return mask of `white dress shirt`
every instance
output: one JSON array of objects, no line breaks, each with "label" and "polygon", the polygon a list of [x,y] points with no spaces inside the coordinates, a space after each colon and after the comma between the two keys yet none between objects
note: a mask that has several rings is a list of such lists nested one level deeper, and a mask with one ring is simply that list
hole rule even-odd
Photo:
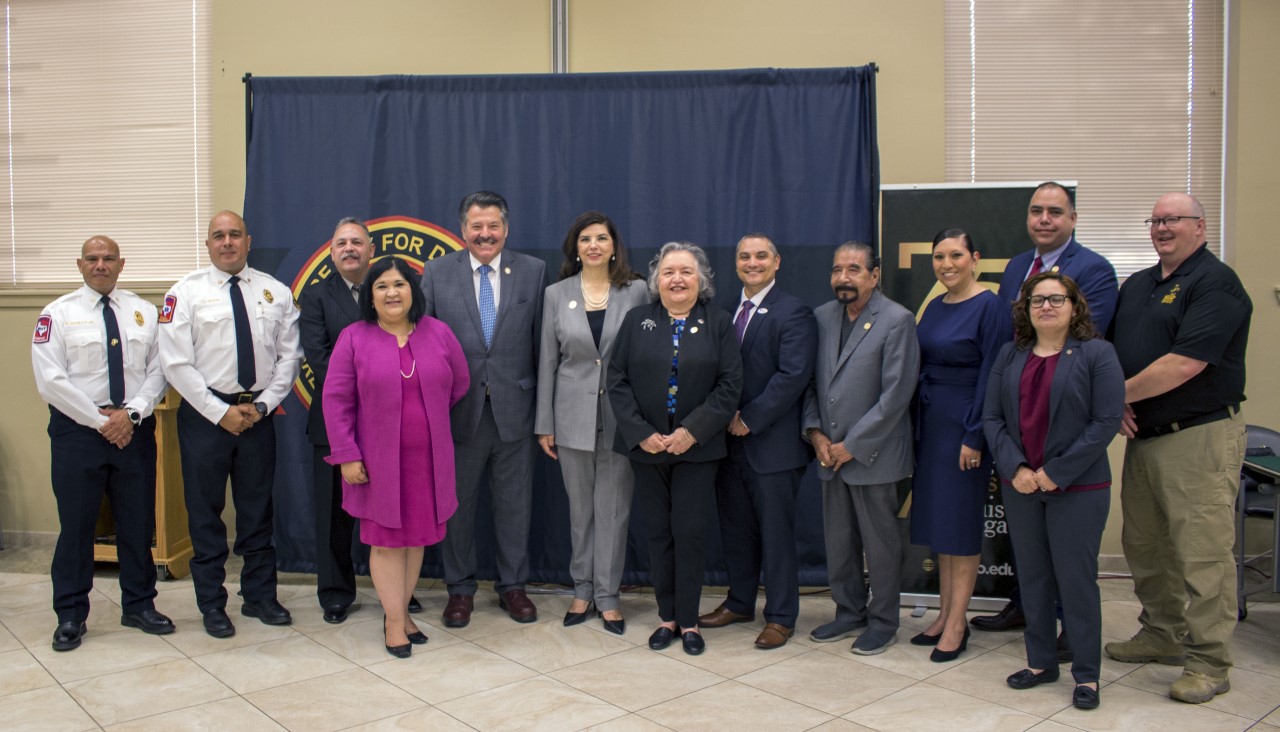
[{"label": "white dress shirt", "polygon": [[[111,403],[107,359],[107,339],[100,294],[86,285],[46,305],[38,320],[32,346],[32,363],[37,389],[43,400],[79,424],[96,430],[108,421],[97,409]],[[143,418],[150,415],[167,390],[157,347],[157,310],[153,305],[131,292],[116,288],[108,296],[120,330],[125,386],[125,407],[135,411]]]},{"label": "white dress shirt", "polygon": [[[217,424],[225,414],[229,406],[209,391],[231,394],[243,391],[237,379],[236,334],[228,281],[231,275],[211,266],[188,275],[173,286],[167,294],[159,328],[160,357],[168,382],[205,418]],[[265,273],[246,267],[238,274],[252,332],[257,380],[246,390],[262,392],[254,401],[264,403],[270,413],[284,400],[299,372],[302,357],[298,321],[300,313],[287,286]]]}]

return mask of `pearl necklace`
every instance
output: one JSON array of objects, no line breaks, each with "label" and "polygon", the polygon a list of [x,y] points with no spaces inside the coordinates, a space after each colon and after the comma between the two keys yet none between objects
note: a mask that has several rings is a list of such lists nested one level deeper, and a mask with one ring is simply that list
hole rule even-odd
[{"label": "pearl necklace", "polygon": [[589,295],[586,286],[585,278],[579,282],[582,296],[587,309],[594,310],[605,309],[609,301],[610,293],[609,289],[606,285],[603,298],[598,300],[593,300]]}]

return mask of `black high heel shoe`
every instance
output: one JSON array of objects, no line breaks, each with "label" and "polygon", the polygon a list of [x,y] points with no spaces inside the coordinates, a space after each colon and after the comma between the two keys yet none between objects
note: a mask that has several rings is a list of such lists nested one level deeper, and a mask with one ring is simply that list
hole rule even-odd
[{"label": "black high heel shoe", "polygon": [[624,618],[613,620],[603,617],[603,611],[597,614],[600,619],[605,630],[616,635],[621,635],[625,634],[626,622]]},{"label": "black high heel shoe", "polygon": [[387,652],[393,656],[401,659],[410,658],[412,651],[412,638],[409,643],[396,646],[392,646],[385,643],[386,633],[386,616],[384,613],[384,644]]},{"label": "black high heel shoe", "polygon": [[918,646],[936,646],[940,639],[942,634],[930,635],[924,632],[921,632],[910,639],[910,644]]},{"label": "black high heel shoe", "polygon": [[412,645],[423,645],[427,644],[429,640],[427,635],[419,630],[411,633],[407,633],[407,637]]},{"label": "black high heel shoe", "polygon": [[930,656],[931,661],[937,663],[949,662],[955,660],[967,647],[967,642],[970,636],[970,630],[966,626],[961,642],[957,648],[951,651],[943,651],[935,647]]},{"label": "black high heel shoe", "polygon": [[566,612],[563,622],[564,627],[569,627],[580,624],[586,620],[594,608],[594,603],[589,601],[586,608],[581,612]]}]

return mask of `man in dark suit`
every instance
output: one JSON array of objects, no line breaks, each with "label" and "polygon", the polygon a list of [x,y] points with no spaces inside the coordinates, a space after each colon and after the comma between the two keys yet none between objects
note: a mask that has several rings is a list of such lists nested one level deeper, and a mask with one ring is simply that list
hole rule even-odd
[{"label": "man in dark suit", "polygon": [[[342,509],[342,492],[339,468],[323,461],[331,453],[324,421],[322,394],[330,356],[341,330],[358,319],[359,290],[368,270],[372,254],[371,235],[359,218],[347,217],[339,221],[331,241],[332,272],[318,284],[304,289],[299,297],[301,342],[307,362],[314,375],[311,404],[308,417],[307,434],[313,445],[313,471],[317,580],[317,594],[326,622],[335,624],[344,622],[356,598],[356,583],[352,556],[354,519]],[[412,597],[409,609],[414,613],[422,608]]]},{"label": "man in dark suit", "polygon": [[[861,655],[877,655],[896,642],[899,617],[901,545],[897,521],[897,482],[913,473],[913,441],[908,407],[917,381],[920,357],[913,314],[878,291],[879,264],[869,244],[848,241],[835,250],[830,284],[837,298],[814,311],[818,326],[818,354],[813,385],[806,393],[802,424],[819,460],[818,476],[823,483],[823,518],[829,581],[836,610],[834,619],[810,632],[810,640],[829,643],[857,634],[851,652]],[[864,552],[871,590],[863,579]]]},{"label": "man in dark suit", "polygon": [[[1073,237],[1077,217],[1074,205],[1074,194],[1056,182],[1045,182],[1036,188],[1028,206],[1027,231],[1035,247],[1012,258],[1004,271],[998,293],[1000,297],[1010,303],[1017,300],[1023,283],[1030,277],[1042,271],[1055,271],[1073,278],[1087,302],[1097,333],[1105,334],[1115,311],[1118,294],[1118,282],[1114,267],[1102,256],[1080,244]],[[997,615],[973,617],[970,622],[973,626],[986,631],[999,631],[1025,628],[1025,620],[1021,607],[1019,590],[1016,584],[1006,605]],[[1064,636],[1059,643],[1062,660],[1071,660]],[[1011,550],[1010,561],[1015,562]]]},{"label": "man in dark suit", "polygon": [[442,552],[449,597],[443,616],[446,627],[464,627],[470,622],[476,589],[475,512],[480,483],[487,473],[492,499],[499,605],[518,623],[536,622],[537,610],[524,591],[528,570],[527,538],[530,524],[536,381],[536,373],[546,277],[542,260],[503,249],[508,233],[508,206],[502,195],[481,190],[464,197],[458,213],[466,249],[431,260],[424,269],[422,281],[427,313],[448,324],[464,349],[470,372],[470,391],[450,412],[456,455],[458,509],[448,523]]},{"label": "man in dark suit", "polygon": [[753,620],[762,567],[765,589],[765,626],[754,643],[763,651],[783,646],[794,633],[799,606],[798,565],[794,535],[795,499],[801,477],[813,454],[800,435],[804,391],[812,378],[817,350],[817,327],[811,308],[775,285],[781,258],[773,241],[763,234],[749,234],[738,241],[735,268],[744,288],[731,308],[743,363],[743,386],[738,410],[728,426],[728,457],[720,463],[716,484],[722,544],[729,577],[729,594],[720,606],[699,618],[700,626],[714,628]]}]

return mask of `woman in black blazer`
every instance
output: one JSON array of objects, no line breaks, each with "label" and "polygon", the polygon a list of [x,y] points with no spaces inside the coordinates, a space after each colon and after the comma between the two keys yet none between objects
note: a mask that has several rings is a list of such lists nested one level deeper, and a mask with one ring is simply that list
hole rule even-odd
[{"label": "woman in black blazer", "polygon": [[724,432],[737,407],[742,383],[741,356],[730,318],[722,309],[705,306],[714,294],[711,269],[703,249],[684,241],[665,244],[651,262],[648,285],[655,302],[632,309],[617,334],[609,367],[608,392],[618,425],[614,450],[630,458],[635,476],[636,495],[642,506],[649,535],[650,573],[662,625],[649,638],[649,648],[660,651],[669,645],[679,626],[684,652],[697,656],[706,647],[697,626],[704,565],[703,529],[707,515],[716,511],[714,485],[718,461],[726,455]]},{"label": "woman in black blazer", "polygon": [[1018,566],[1018,578],[1027,624],[1025,636],[1028,667],[1006,679],[1011,688],[1025,689],[1057,680],[1055,598],[1062,602],[1065,629],[1073,650],[1074,706],[1083,709],[1097,708],[1101,644],[1101,610],[1097,575],[1099,543],[1109,512],[1111,475],[1106,449],[1118,431],[1124,406],[1124,377],[1113,347],[1095,334],[1086,302],[1073,280],[1056,272],[1046,272],[1027,279],[1014,306],[1015,341],[1004,346],[993,366],[985,401],[984,430],[1002,480],[1002,494]]}]

